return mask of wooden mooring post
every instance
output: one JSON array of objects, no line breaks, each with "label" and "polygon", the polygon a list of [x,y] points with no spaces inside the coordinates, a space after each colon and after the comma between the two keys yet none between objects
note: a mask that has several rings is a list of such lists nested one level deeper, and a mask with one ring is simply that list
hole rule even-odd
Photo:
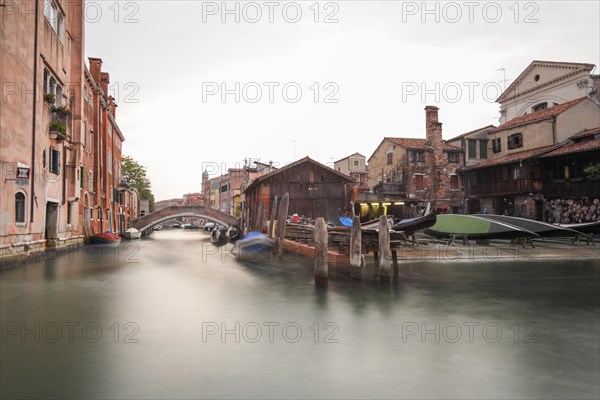
[{"label": "wooden mooring post", "polygon": [[288,213],[289,203],[289,193],[285,193],[282,198],[279,206],[277,224],[276,234],[277,244],[277,256],[282,257],[284,250],[284,246],[286,225]]},{"label": "wooden mooring post", "polygon": [[391,259],[390,238],[390,234],[388,224],[388,219],[385,215],[380,218],[378,230],[379,244],[379,260],[378,264],[379,270],[379,274],[380,278],[388,279],[392,276]]},{"label": "wooden mooring post", "polygon": [[274,222],[276,218],[278,198],[277,195],[274,198],[273,204],[271,209],[271,213],[268,230],[268,235],[271,239],[273,235]]},{"label": "wooden mooring post", "polygon": [[316,219],[314,235],[315,245],[315,252],[314,271],[316,280],[328,280],[328,233],[324,218],[320,217]]},{"label": "wooden mooring post", "polygon": [[353,269],[360,269],[362,265],[362,235],[360,218],[358,216],[354,216],[352,223],[351,229],[350,240],[350,264]]}]

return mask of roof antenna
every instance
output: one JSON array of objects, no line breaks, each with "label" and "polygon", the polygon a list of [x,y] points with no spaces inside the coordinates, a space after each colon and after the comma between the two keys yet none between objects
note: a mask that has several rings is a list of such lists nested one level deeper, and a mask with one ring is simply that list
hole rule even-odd
[{"label": "roof antenna", "polygon": [[506,81],[507,83],[506,74],[506,68],[502,67],[502,68],[495,70],[498,71],[502,71],[503,73],[503,80],[504,90],[506,90]]}]

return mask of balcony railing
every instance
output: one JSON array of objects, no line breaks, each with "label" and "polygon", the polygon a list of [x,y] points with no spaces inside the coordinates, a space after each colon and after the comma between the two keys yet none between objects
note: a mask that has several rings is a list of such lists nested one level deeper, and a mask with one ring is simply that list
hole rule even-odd
[{"label": "balcony railing", "polygon": [[386,183],[380,182],[374,188],[374,192],[379,194],[388,195],[406,195],[406,184],[397,182],[390,183]]},{"label": "balcony railing", "polygon": [[549,181],[545,181],[543,185],[543,193],[545,197],[554,197],[563,198],[567,197],[572,198],[591,197],[596,198],[600,198],[600,179],[596,179],[588,180],[580,179],[578,180],[569,180]]},{"label": "balcony railing", "polygon": [[469,195],[483,196],[487,195],[490,196],[516,194],[528,192],[537,193],[542,192],[542,181],[526,179],[521,179],[517,180],[512,180],[475,185],[471,185]]},{"label": "balcony railing", "polygon": [[59,140],[65,140],[68,136],[68,116],[54,112],[51,114],[51,118],[49,126],[49,133],[51,138]]}]

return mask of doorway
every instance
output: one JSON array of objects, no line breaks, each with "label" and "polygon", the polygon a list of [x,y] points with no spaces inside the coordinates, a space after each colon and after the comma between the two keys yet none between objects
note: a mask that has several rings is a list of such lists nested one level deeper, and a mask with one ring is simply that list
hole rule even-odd
[{"label": "doorway", "polygon": [[46,205],[45,230],[45,238],[49,247],[55,247],[57,243],[58,233],[58,228],[59,206],[57,202],[47,202]]}]

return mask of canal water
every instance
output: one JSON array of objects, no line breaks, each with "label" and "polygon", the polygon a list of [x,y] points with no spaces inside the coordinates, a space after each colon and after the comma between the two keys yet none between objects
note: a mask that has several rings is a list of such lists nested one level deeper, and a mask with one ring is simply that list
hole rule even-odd
[{"label": "canal water", "polygon": [[124,242],[118,250],[81,249],[0,272],[0,318],[2,325],[0,360],[0,398],[144,398],[471,398],[517,399],[532,398],[598,398],[600,394],[600,299],[600,261],[452,263],[448,262],[401,264],[398,280],[382,283],[368,275],[360,282],[338,274],[325,286],[315,286],[311,265],[291,258],[280,264],[263,259],[240,264],[226,248],[213,249],[205,233],[197,231],[161,231],[142,241]]}]

